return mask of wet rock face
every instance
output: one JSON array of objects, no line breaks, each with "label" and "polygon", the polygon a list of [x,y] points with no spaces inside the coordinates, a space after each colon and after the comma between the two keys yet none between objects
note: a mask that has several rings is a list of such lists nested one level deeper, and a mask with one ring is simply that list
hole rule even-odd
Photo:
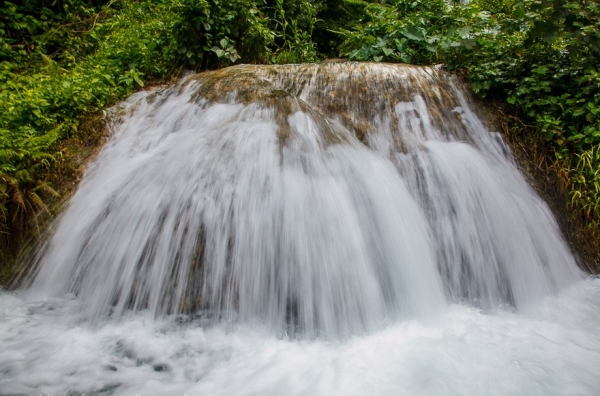
[{"label": "wet rock face", "polygon": [[[447,74],[433,67],[419,67],[410,65],[357,63],[340,61],[318,64],[258,66],[254,65],[241,65],[198,74],[188,78],[199,83],[194,100],[210,103],[239,103],[246,104],[257,103],[274,109],[279,119],[283,120],[296,111],[312,112],[316,115],[332,120],[350,131],[363,143],[369,145],[368,135],[373,134],[382,129],[395,129],[399,128],[398,105],[404,115],[420,117],[419,110],[410,104],[417,95],[429,111],[427,122],[448,135],[458,136],[462,140],[468,140],[468,136],[463,133],[461,117],[455,110],[460,104],[453,92],[454,88]],[[284,139],[290,129],[281,121],[281,130]],[[402,141],[397,137],[396,149],[406,151]],[[333,132],[331,141],[338,141],[339,137],[335,138]]]},{"label": "wet rock face", "polygon": [[[344,62],[319,64],[275,66],[242,65],[191,76],[164,90],[138,93],[122,105],[122,118],[39,257],[39,272],[30,292],[43,296],[74,292],[92,321],[112,320],[133,311],[146,310],[157,316],[185,313],[201,314],[210,322],[258,322],[278,334],[340,338],[377,329],[388,320],[433,316],[449,302],[466,302],[485,309],[509,304],[519,308],[576,280],[580,275],[549,210],[521,176],[500,136],[488,130],[477,116],[466,92],[447,74],[432,67]],[[155,362],[155,371],[169,372],[167,363]]]},{"label": "wet rock face", "polygon": [[277,88],[269,81],[256,74],[254,69],[249,69],[242,67],[237,66],[199,74],[190,78],[197,80],[201,84],[196,93],[196,99],[205,99],[212,103],[228,103],[235,102],[247,104],[278,95],[282,97],[289,96],[290,94]]}]

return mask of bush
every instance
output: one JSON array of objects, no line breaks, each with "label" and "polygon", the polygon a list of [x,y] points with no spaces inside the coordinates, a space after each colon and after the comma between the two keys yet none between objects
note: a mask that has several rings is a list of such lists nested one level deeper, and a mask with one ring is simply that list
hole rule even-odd
[{"label": "bush", "polygon": [[175,57],[171,54],[169,37],[174,18],[158,17],[163,6],[148,3],[122,3],[117,10],[110,6],[100,7],[100,2],[67,1],[57,4],[56,9],[40,7],[38,14],[25,12],[38,2],[30,1],[17,6],[6,2],[0,11],[3,17],[15,17],[10,21],[2,19],[2,49],[0,67],[0,232],[9,236],[23,229],[38,210],[45,209],[45,199],[57,194],[48,181],[57,162],[61,160],[63,154],[57,147],[57,142],[66,137],[77,135],[79,125],[83,117],[98,111],[143,85],[143,79],[161,77],[169,74]]}]

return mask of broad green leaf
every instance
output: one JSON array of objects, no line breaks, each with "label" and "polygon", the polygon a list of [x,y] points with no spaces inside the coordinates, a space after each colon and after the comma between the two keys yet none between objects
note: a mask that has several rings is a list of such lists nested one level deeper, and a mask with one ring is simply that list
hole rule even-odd
[{"label": "broad green leaf", "polygon": [[406,38],[402,38],[401,40],[395,39],[394,42],[399,52],[403,52],[406,49],[407,45],[408,42]]},{"label": "broad green leaf", "polygon": [[425,40],[425,35],[422,29],[415,27],[411,27],[407,29],[405,29],[402,33],[403,35],[409,39],[416,41],[421,41]]},{"label": "broad green leaf", "polygon": [[144,87],[144,83],[140,78],[138,74],[133,74],[133,78],[137,84],[141,87]]},{"label": "broad green leaf", "polygon": [[366,60],[369,58],[370,50],[368,46],[363,46],[359,51],[357,55],[357,59],[360,60]]}]

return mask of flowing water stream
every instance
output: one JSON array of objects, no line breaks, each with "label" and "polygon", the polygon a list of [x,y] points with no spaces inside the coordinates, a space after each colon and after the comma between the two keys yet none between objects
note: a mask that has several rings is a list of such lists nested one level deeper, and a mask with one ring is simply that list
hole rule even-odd
[{"label": "flowing water stream", "polygon": [[317,65],[239,66],[187,77],[172,87],[140,92],[112,110],[113,135],[86,173],[81,185],[34,260],[35,277],[29,289],[0,295],[0,394],[116,395],[600,395],[600,279],[588,278],[579,270],[548,208],[523,178],[501,137],[486,128],[459,82],[435,68],[379,64],[329,63]]}]

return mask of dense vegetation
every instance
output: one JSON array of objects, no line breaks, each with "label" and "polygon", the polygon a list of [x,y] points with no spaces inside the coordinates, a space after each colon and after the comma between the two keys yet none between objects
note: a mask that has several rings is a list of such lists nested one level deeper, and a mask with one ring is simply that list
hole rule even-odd
[{"label": "dense vegetation", "polygon": [[600,247],[600,4],[595,0],[473,0],[467,4],[443,0],[114,0],[24,0],[0,4],[0,231],[2,252],[33,228],[35,215],[59,194],[66,139],[84,140],[90,132],[85,120],[98,116],[104,108],[148,83],[169,80],[184,69],[203,70],[238,63],[284,63],[317,61],[326,57],[341,56],[356,60],[440,64],[467,76],[475,93],[505,103],[505,109],[515,121],[513,133],[524,135],[525,141],[539,143],[549,153],[570,199],[571,217],[583,225],[583,237],[596,241],[594,246]]}]

